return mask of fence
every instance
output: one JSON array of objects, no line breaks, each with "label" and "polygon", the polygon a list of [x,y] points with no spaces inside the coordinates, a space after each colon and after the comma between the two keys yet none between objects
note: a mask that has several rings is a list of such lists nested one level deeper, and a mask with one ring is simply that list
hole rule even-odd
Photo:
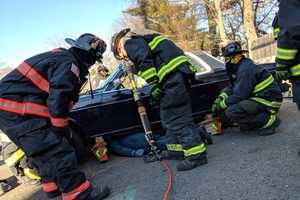
[{"label": "fence", "polygon": [[272,33],[267,35],[263,36],[253,41],[252,42],[250,50],[250,56],[256,63],[260,64],[264,63],[268,63],[275,62],[276,48],[277,48],[276,41],[274,41]]}]

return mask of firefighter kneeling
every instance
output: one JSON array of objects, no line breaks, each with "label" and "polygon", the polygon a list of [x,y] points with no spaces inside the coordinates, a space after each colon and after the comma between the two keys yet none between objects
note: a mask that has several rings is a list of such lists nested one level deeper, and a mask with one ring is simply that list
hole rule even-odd
[{"label": "firefighter kneeling", "polygon": [[275,133],[275,128],[279,126],[280,122],[277,115],[282,102],[282,97],[281,90],[274,78],[266,69],[261,68],[254,64],[252,60],[247,58],[242,54],[247,51],[241,49],[241,44],[238,42],[231,42],[223,48],[223,55],[226,59],[226,71],[230,81],[230,86],[226,87],[215,101],[212,107],[212,111],[216,113],[221,119],[223,124],[229,124],[238,123],[242,132],[243,131],[256,130],[259,135],[270,135]]}]

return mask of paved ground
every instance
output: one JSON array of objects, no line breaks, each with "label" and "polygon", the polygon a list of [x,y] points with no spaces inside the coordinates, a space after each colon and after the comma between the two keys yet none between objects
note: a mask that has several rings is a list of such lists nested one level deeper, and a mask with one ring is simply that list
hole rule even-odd
[{"label": "paved ground", "polygon": [[[173,168],[175,176],[174,187],[171,199],[174,200],[285,200],[300,200],[300,157],[297,156],[297,149],[300,149],[300,141],[299,137],[300,125],[300,115],[296,109],[295,105],[291,103],[285,103],[280,113],[283,123],[278,129],[278,133],[274,135],[265,137],[260,137],[253,134],[248,135],[240,133],[235,129],[226,130],[225,134],[221,136],[215,137],[215,144],[209,147],[209,163],[206,165],[188,172],[176,172],[175,169],[176,162],[169,162]],[[114,157],[111,161],[105,164],[100,164],[93,160],[89,161],[83,168],[93,180],[94,184],[99,184],[106,183],[112,187],[112,194],[108,200],[157,200],[161,199],[167,179],[166,175],[158,163],[146,164],[140,159]],[[41,193],[39,188],[20,186],[18,188],[2,197],[0,199],[11,200],[38,200],[45,199]]]}]

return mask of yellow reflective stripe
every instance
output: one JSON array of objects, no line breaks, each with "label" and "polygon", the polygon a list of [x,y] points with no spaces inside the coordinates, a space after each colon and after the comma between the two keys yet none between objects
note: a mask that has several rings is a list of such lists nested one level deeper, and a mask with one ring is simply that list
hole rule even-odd
[{"label": "yellow reflective stripe", "polygon": [[276,115],[270,115],[270,117],[267,123],[268,124],[266,124],[261,128],[266,128],[272,125],[276,120]]},{"label": "yellow reflective stripe", "polygon": [[295,59],[295,57],[298,51],[297,49],[289,49],[277,48],[277,58],[284,60],[291,60]]},{"label": "yellow reflective stripe", "polygon": [[143,80],[141,79],[138,80],[138,85],[137,86],[138,88],[142,88],[143,84]]},{"label": "yellow reflective stripe", "polygon": [[273,31],[273,38],[276,39],[278,38],[280,32],[280,28],[275,28]]},{"label": "yellow reflective stripe", "polygon": [[161,35],[162,36],[158,36],[153,39],[149,44],[150,49],[152,50],[156,48],[160,42],[168,38],[165,38],[165,37]]},{"label": "yellow reflective stripe", "polygon": [[200,154],[206,151],[206,146],[203,144],[196,146],[192,148],[188,149],[187,150],[183,149],[184,153],[185,158],[186,157],[194,155]]},{"label": "yellow reflective stripe", "polygon": [[249,98],[257,102],[270,107],[276,108],[280,108],[280,107],[282,103],[283,102],[277,102],[273,101],[271,102],[267,100],[257,97],[253,97]]},{"label": "yellow reflective stripe", "polygon": [[299,64],[297,65],[296,65],[290,68],[290,73],[291,71],[292,76],[296,76],[300,75],[300,64]]},{"label": "yellow reflective stripe", "polygon": [[29,168],[24,168],[26,169],[23,169],[24,174],[28,177],[33,180],[40,180],[41,178],[35,171]]},{"label": "yellow reflective stripe", "polygon": [[260,83],[256,85],[254,90],[253,93],[256,93],[263,90],[264,89],[274,82],[274,79],[272,75],[269,76],[269,77]]},{"label": "yellow reflective stripe", "polygon": [[156,68],[153,67],[145,71],[140,73],[140,76],[147,81],[148,80],[156,76],[157,76],[157,72]]},{"label": "yellow reflective stripe", "polygon": [[220,105],[222,109],[226,109],[228,107],[225,102],[225,99],[223,99],[220,103]]},{"label": "yellow reflective stripe", "polygon": [[167,64],[163,66],[162,67],[159,71],[158,73],[159,81],[162,81],[165,76],[172,71],[181,64],[188,61],[188,58],[185,56],[181,56],[177,57],[173,59]]},{"label": "yellow reflective stripe", "polygon": [[9,158],[5,160],[5,162],[9,167],[14,165],[16,163],[22,158],[23,158],[24,155],[25,157],[25,153],[20,149],[18,150],[12,154]]},{"label": "yellow reflective stripe", "polygon": [[218,95],[224,99],[227,99],[228,97],[228,96],[225,92],[221,92],[221,93],[222,94]]},{"label": "yellow reflective stripe", "polygon": [[288,66],[284,64],[277,63],[276,66],[276,68],[286,68]]},{"label": "yellow reflective stripe", "polygon": [[182,145],[180,144],[166,144],[167,150],[172,151],[183,151]]}]

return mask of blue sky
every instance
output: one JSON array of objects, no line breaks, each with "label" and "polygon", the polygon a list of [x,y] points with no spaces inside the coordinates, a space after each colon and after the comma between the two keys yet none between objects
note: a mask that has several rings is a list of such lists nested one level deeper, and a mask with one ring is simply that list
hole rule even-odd
[{"label": "blue sky", "polygon": [[54,41],[62,40],[66,36],[78,36],[83,33],[90,32],[105,38],[110,38],[112,25],[119,19],[122,13],[130,4],[130,0],[1,0],[0,5],[0,61],[6,61],[8,65],[16,65],[24,59],[38,53],[51,49],[53,45]]}]

